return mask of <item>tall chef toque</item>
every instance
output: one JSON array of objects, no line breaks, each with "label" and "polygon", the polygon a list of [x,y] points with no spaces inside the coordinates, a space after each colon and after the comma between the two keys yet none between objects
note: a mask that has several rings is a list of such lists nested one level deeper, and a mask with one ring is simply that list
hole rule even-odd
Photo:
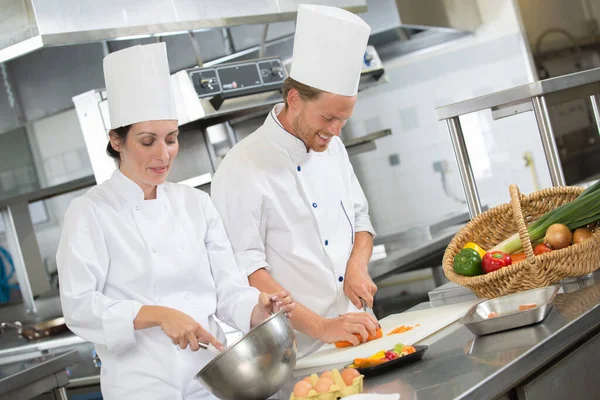
[{"label": "tall chef toque", "polygon": [[311,87],[332,93],[351,97],[357,93],[364,55],[371,29],[368,24],[355,14],[336,7],[308,5],[299,5],[290,77],[295,80]]},{"label": "tall chef toque", "polygon": [[107,93],[110,122],[109,127],[113,129],[138,122],[156,120],[177,120],[177,110],[171,86],[170,75],[165,42],[154,44],[133,46],[110,54],[104,58],[103,66]]}]

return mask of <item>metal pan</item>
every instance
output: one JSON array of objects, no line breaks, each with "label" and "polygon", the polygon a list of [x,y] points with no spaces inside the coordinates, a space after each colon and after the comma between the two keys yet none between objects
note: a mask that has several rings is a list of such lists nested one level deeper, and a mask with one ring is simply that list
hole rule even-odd
[{"label": "metal pan", "polygon": [[9,323],[5,322],[0,324],[0,332],[7,328],[16,329],[20,335],[29,340],[33,340],[51,336],[68,330],[68,329],[65,323],[64,317],[60,317],[33,325],[24,325],[20,322]]},{"label": "metal pan", "polygon": [[[493,333],[516,328],[541,322],[547,315],[553,306],[553,302],[560,288],[560,285],[554,285],[546,287],[534,289],[481,302],[472,307],[463,318],[457,322],[464,325],[475,335],[485,335]],[[520,311],[518,306],[527,304],[535,304],[534,308]],[[497,313],[496,317],[488,318],[491,312]]]}]

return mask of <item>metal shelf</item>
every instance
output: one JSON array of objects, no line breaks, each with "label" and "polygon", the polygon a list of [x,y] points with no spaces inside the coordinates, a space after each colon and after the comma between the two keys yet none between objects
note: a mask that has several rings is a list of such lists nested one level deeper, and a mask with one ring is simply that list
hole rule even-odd
[{"label": "metal shelf", "polygon": [[482,213],[481,204],[460,121],[460,116],[490,108],[494,120],[507,117],[525,112],[533,111],[535,115],[553,186],[565,186],[565,181],[549,113],[549,107],[566,102],[586,97],[590,100],[599,132],[600,132],[600,68],[593,69],[536,82],[437,108],[436,113],[439,121],[445,120],[449,130],[471,219]]}]

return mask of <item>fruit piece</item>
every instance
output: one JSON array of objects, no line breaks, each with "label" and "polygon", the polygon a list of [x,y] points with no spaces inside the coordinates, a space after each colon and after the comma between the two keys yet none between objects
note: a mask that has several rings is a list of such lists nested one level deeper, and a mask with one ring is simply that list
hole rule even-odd
[{"label": "fruit piece", "polygon": [[592,236],[592,232],[588,229],[584,228],[578,228],[580,229],[576,229],[574,233],[573,232],[572,244],[577,244],[584,241]]},{"label": "fruit piece", "polygon": [[293,393],[295,397],[308,397],[310,390],[313,389],[312,385],[303,380],[301,381],[300,381],[294,386]]},{"label": "fruit piece", "polygon": [[553,249],[543,243],[541,243],[534,248],[534,253],[536,256],[542,254],[553,251],[551,250]]},{"label": "fruit piece", "polygon": [[492,251],[494,252],[487,253],[482,260],[482,268],[484,273],[490,273],[512,264],[512,258],[507,254],[500,251]]},{"label": "fruit piece", "polygon": [[482,258],[485,256],[486,252],[484,249],[475,243],[473,242],[468,242],[463,248],[463,249],[467,248],[475,250],[480,256]]},{"label": "fruit piece", "polygon": [[544,243],[554,250],[557,250],[568,247],[572,242],[572,234],[570,229],[566,225],[562,224],[554,224],[547,228],[545,239],[544,238]]},{"label": "fruit piece", "polygon": [[[382,332],[381,328],[377,328],[376,334],[377,335],[373,336],[369,334],[367,341],[367,342],[373,340],[377,339],[382,337]],[[335,342],[335,346],[338,348],[351,347],[352,343],[348,341],[338,341],[340,342]],[[358,341],[362,341],[362,336],[361,338],[360,334],[355,333],[354,335],[360,340]]]},{"label": "fruit piece", "polygon": [[537,305],[533,303],[531,304],[524,304],[519,306],[519,311],[523,311],[535,308],[537,307]]},{"label": "fruit piece", "polygon": [[343,370],[342,369],[341,374],[342,378],[347,386],[349,386],[353,385],[353,383],[354,379],[360,376],[360,374],[356,369],[352,368],[347,368]]},{"label": "fruit piece", "polygon": [[469,276],[475,276],[481,274],[481,266],[482,260],[480,255],[475,250],[467,248],[468,249],[463,249],[456,255],[454,259],[453,268],[454,272],[460,275]]},{"label": "fruit piece", "polygon": [[333,380],[327,377],[324,377],[319,379],[319,380],[315,385],[315,390],[319,393],[325,393],[329,392],[330,388],[334,384]]}]

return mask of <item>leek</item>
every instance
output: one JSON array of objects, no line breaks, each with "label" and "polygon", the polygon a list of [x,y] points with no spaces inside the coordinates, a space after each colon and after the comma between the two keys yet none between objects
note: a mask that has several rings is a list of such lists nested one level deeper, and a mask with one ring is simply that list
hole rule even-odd
[{"label": "leek", "polygon": [[[562,205],[544,215],[528,226],[528,232],[533,246],[542,242],[545,236],[547,228],[556,223],[560,223],[568,226],[571,230],[585,226],[596,221],[600,220],[600,180],[583,192],[572,202]],[[501,251],[507,254],[512,254],[522,249],[522,244],[518,232],[488,251]]]}]

